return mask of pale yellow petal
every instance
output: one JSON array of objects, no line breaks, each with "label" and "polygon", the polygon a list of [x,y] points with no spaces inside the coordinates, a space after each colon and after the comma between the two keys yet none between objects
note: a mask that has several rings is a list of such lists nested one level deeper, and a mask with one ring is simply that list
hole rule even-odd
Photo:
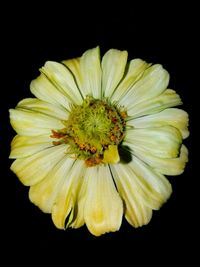
[{"label": "pale yellow petal", "polygon": [[71,101],[68,97],[58,90],[58,88],[43,74],[41,74],[41,75],[31,82],[30,87],[31,92],[38,98],[42,100],[50,103],[56,105],[61,106],[69,111],[71,107]]},{"label": "pale yellow petal", "polygon": [[23,100],[19,102],[16,108],[20,110],[28,110],[36,112],[47,115],[60,120],[66,120],[68,117],[69,112],[67,110],[60,106],[43,101],[35,98],[26,98],[28,99],[23,99]]},{"label": "pale yellow petal", "polygon": [[[144,204],[137,208],[135,204],[135,213],[138,209],[138,216],[142,216],[142,213],[145,212],[145,206],[155,210],[159,209],[163,203],[167,201],[167,200],[171,194],[172,190],[171,186],[167,179],[161,174],[143,162],[133,155],[132,156],[132,161],[126,164],[121,163],[116,165],[111,165],[111,169],[113,173],[113,176],[117,183],[117,179],[120,186],[119,190],[122,190],[122,186],[126,192],[123,191],[124,197],[128,198],[128,196],[131,197],[129,194],[133,194],[130,192],[136,192],[134,193],[137,198],[139,202]],[[139,218],[142,223],[142,218],[146,218],[146,224],[148,216],[144,216]],[[146,210],[146,211],[148,215],[148,210]]]},{"label": "pale yellow petal", "polygon": [[[74,164],[70,170],[63,172],[63,177],[65,177],[65,180],[61,188],[60,188],[54,203],[52,211],[52,219],[57,228],[62,229],[69,226],[75,221],[79,211],[76,211],[75,208],[81,186],[83,181],[83,177],[85,172],[85,165],[84,161],[78,160],[73,163]],[[66,223],[66,219],[69,215],[70,213],[70,217],[68,221]]]},{"label": "pale yellow petal", "polygon": [[51,213],[53,205],[55,202],[57,197],[62,189],[64,185],[65,181],[68,177],[68,174],[74,162],[74,159],[70,159],[70,158],[66,156],[63,158],[57,163],[42,181],[30,187],[29,194],[29,199],[36,205],[44,212],[47,213]]},{"label": "pale yellow petal", "polygon": [[41,68],[41,72],[45,75],[56,88],[74,103],[77,104],[81,104],[83,99],[77,86],[73,76],[67,67],[63,64],[51,61],[47,61],[43,67]]},{"label": "pale yellow petal", "polygon": [[65,144],[61,145],[48,148],[28,157],[19,159],[16,159],[11,166],[11,170],[15,173],[23,184],[30,186],[35,184],[39,182],[43,179],[45,178],[45,177],[61,159],[65,156],[66,146]]},{"label": "pale yellow petal", "polygon": [[61,62],[68,67],[72,73],[76,82],[78,87],[79,87],[80,91],[80,94],[83,89],[82,79],[80,67],[80,58],[72,58],[74,59],[65,60]]},{"label": "pale yellow petal", "polygon": [[183,138],[187,138],[189,134],[188,129],[188,113],[180,109],[174,108],[170,108],[162,111],[158,113],[151,115],[145,116],[128,121],[127,126],[132,126],[136,128],[160,127],[161,127],[165,125],[171,125],[180,130],[181,133]]},{"label": "pale yellow petal", "polygon": [[101,77],[102,73],[100,63],[100,54],[99,47],[96,47],[96,48],[88,50],[83,54],[80,60],[80,68],[82,80],[82,87],[81,85],[82,92],[85,98],[87,95],[91,95],[95,98],[101,98]]},{"label": "pale yellow petal", "polygon": [[[160,199],[161,203],[162,204],[167,201],[167,200],[170,196],[172,192],[172,188],[170,183],[169,182],[165,177],[165,176],[159,173],[143,162],[137,158],[133,156],[133,159],[130,164],[131,168],[139,179],[140,183],[144,186],[145,182],[149,187],[152,192],[154,191],[158,193],[160,195]],[[153,194],[156,198],[156,194],[153,193]],[[148,207],[148,200],[146,204]]]},{"label": "pale yellow petal", "polygon": [[123,77],[125,70],[128,55],[127,51],[120,51],[115,49],[111,49],[103,56],[102,61],[102,84],[103,96],[106,97],[111,97],[114,91]]},{"label": "pale yellow petal", "polygon": [[117,231],[120,228],[122,220],[123,208],[122,201],[119,196],[114,185],[110,171],[108,166],[100,166],[88,168],[84,178],[87,179],[87,183],[86,198],[84,208],[84,216],[85,222],[90,232],[95,235],[98,236],[107,232]]},{"label": "pale yellow petal", "polygon": [[112,98],[111,96],[112,101],[119,101],[139,79],[140,79],[144,72],[144,71],[151,65],[140,59],[133,59],[135,60],[131,60],[128,66],[128,69],[126,74],[124,78],[117,87],[113,94]]},{"label": "pale yellow petal", "polygon": [[16,158],[21,158],[25,157],[30,156],[36,153],[52,146],[53,146],[52,142],[53,140],[49,135],[35,136],[22,136],[16,135],[13,139],[11,143],[11,153],[9,157],[13,159]]},{"label": "pale yellow petal", "polygon": [[20,135],[29,136],[46,135],[51,134],[51,130],[54,129],[60,129],[64,128],[62,121],[41,113],[38,113],[34,111],[29,110],[11,109],[10,110],[10,121],[12,126],[16,132]]},{"label": "pale yellow petal", "polygon": [[[139,147],[135,148],[133,153],[139,158],[143,161],[145,162],[157,171],[163,174],[168,175],[180,175],[184,170],[186,163],[188,160],[188,153],[187,148],[183,145],[182,144],[180,151],[180,155],[176,158],[163,158],[157,157],[143,149]],[[132,149],[134,146],[133,144]]]},{"label": "pale yellow petal", "polygon": [[125,216],[128,222],[135,227],[138,227],[147,224],[150,220],[152,216],[152,209],[148,207],[145,205],[141,194],[140,193],[141,190],[137,184],[134,180],[135,178],[133,174],[126,171],[126,165],[118,164],[116,165],[112,165],[110,166],[112,171],[113,176],[117,186],[118,191],[120,195],[124,201],[125,208]]},{"label": "pale yellow petal", "polygon": [[179,95],[173,90],[171,89],[166,89],[162,94],[158,96],[141,102],[137,104],[134,104],[129,107],[127,107],[128,111],[128,115],[132,118],[135,118],[140,117],[146,115],[152,114],[163,110],[167,108],[176,106],[182,104],[182,102]]},{"label": "pale yellow petal", "polygon": [[84,209],[87,193],[86,195],[87,189],[87,180],[85,176],[85,171],[88,169],[84,168],[82,181],[80,189],[78,193],[78,194],[75,205],[74,210],[73,210],[75,214],[74,215],[74,220],[71,222],[70,227],[74,228],[78,228],[84,225],[85,221],[84,216]]},{"label": "pale yellow petal", "polygon": [[180,131],[175,128],[171,126],[164,126],[162,127],[154,128],[134,129],[128,130],[126,134],[125,140],[125,144],[126,144],[134,151],[137,147],[142,148],[148,152],[149,152],[158,157],[163,158],[173,158],[178,156],[181,143],[182,143],[182,137]]},{"label": "pale yellow petal", "polygon": [[122,99],[120,99],[119,103],[123,106],[128,107],[129,109],[133,107],[137,104],[144,101],[154,98],[158,96],[165,91],[167,87],[169,82],[169,76],[168,72],[164,69],[163,69],[161,65],[157,64],[150,67],[146,70],[145,71],[142,77],[136,82]]}]

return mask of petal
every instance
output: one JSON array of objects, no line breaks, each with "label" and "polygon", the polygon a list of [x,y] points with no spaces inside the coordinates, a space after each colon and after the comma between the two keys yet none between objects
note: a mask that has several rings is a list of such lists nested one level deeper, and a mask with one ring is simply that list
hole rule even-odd
[{"label": "petal", "polygon": [[146,206],[145,205],[143,201],[142,195],[140,193],[141,190],[136,190],[139,186],[135,183],[133,175],[128,173],[126,169],[126,165],[118,164],[116,165],[111,165],[111,167],[112,173],[118,189],[118,191],[120,195],[124,201],[125,205],[125,216],[128,222],[135,227],[138,227],[147,224],[150,220],[152,216],[152,209]]},{"label": "petal", "polygon": [[67,155],[64,158],[57,163],[42,181],[32,186],[31,187],[29,191],[29,199],[36,205],[44,212],[49,213],[51,213],[52,208],[54,203],[55,203],[57,196],[64,185],[64,181],[68,178],[68,174],[74,162],[74,159],[70,159]]},{"label": "petal", "polygon": [[127,51],[120,51],[115,49],[111,49],[103,56],[102,61],[102,88],[104,97],[111,97],[114,91],[119,83],[123,77],[125,70],[128,55]]},{"label": "petal", "polygon": [[10,121],[12,126],[19,135],[33,136],[42,135],[50,135],[52,129],[60,129],[64,128],[63,122],[52,117],[40,113],[34,112],[36,111],[26,110],[10,109]]},{"label": "petal", "polygon": [[73,76],[67,67],[63,64],[51,61],[49,61],[45,63],[44,67],[41,68],[41,72],[45,75],[56,88],[75,104],[81,104],[82,102],[82,97],[73,77]]},{"label": "petal", "polygon": [[129,90],[141,77],[146,69],[151,65],[149,64],[148,64],[144,61],[140,59],[133,59],[135,60],[131,60],[128,66],[128,69],[126,74],[124,78],[114,92],[112,97],[112,101],[119,101]]},{"label": "petal", "polygon": [[123,207],[122,202],[118,194],[114,185],[110,171],[108,166],[101,166],[95,167],[88,168],[84,178],[87,179],[87,184],[86,197],[84,209],[84,216],[86,224],[90,232],[95,235],[98,236],[107,232],[115,231],[119,229],[121,225],[123,211]]},{"label": "petal", "polygon": [[171,89],[166,89],[162,94],[158,96],[139,103],[128,108],[128,115],[130,116],[130,120],[131,119],[155,113],[170,107],[171,107],[183,104],[182,103],[182,102],[179,95],[173,90]]},{"label": "petal", "polygon": [[83,54],[80,60],[80,66],[82,81],[82,87],[81,85],[82,92],[85,98],[87,95],[91,95],[95,98],[101,98],[101,78],[102,72],[101,74],[100,58],[100,54],[99,47],[96,47],[96,48],[88,50]]},{"label": "petal", "polygon": [[83,177],[85,172],[85,165],[84,161],[78,160],[77,160],[69,171],[65,170],[65,172],[63,172],[63,177],[65,177],[65,180],[57,195],[52,211],[52,219],[55,225],[60,229],[64,229],[65,227],[65,222],[67,217],[68,217],[70,213],[70,211],[73,216],[69,216],[71,217],[66,226],[70,226],[71,222],[76,219],[73,217],[77,215],[75,210],[74,212],[74,208],[77,200],[81,185],[83,181]]},{"label": "petal", "polygon": [[16,159],[11,166],[11,170],[17,175],[22,183],[29,186],[33,185],[41,181],[48,174],[61,159],[65,156],[66,146],[64,143],[63,145],[55,146],[41,151],[31,156],[24,158],[20,159]]},{"label": "petal", "polygon": [[80,90],[80,94],[83,89],[81,72],[80,67],[80,58],[75,58],[71,59],[62,61],[63,64],[67,66],[73,75],[74,78]]},{"label": "petal", "polygon": [[188,160],[188,152],[187,148],[183,145],[182,145],[180,150],[180,154],[179,157],[175,158],[169,158],[171,159],[164,158],[160,158],[153,155],[149,152],[145,151],[145,150],[138,147],[134,151],[134,155],[135,155],[139,158],[145,162],[153,168],[160,173],[167,175],[179,175],[184,171],[185,165]]},{"label": "petal", "polygon": [[55,105],[61,106],[68,110],[69,111],[71,107],[71,101],[68,97],[58,90],[58,88],[54,85],[52,83],[44,74],[41,74],[39,77],[31,82],[30,87],[31,92],[38,98],[46,102],[48,102]]},{"label": "petal", "polygon": [[[133,156],[133,160],[130,164],[132,169],[140,180],[140,182],[145,183],[151,188],[152,192],[154,190],[160,195],[162,200],[160,201],[163,203],[168,199],[172,192],[171,184],[169,182],[165,177],[164,175],[160,174],[147,165],[137,158]],[[148,206],[148,203],[145,204]]]},{"label": "petal", "polygon": [[22,136],[16,135],[13,139],[11,145],[11,153],[9,157],[10,158],[21,158],[33,155],[34,154],[45,149],[53,146],[52,141],[53,140],[49,135],[35,136]]},{"label": "petal", "polygon": [[152,114],[154,115],[145,116],[138,118],[132,120],[127,123],[127,126],[132,126],[136,128],[137,128],[160,127],[166,125],[171,125],[180,130],[181,133],[183,137],[184,138],[188,137],[189,134],[188,129],[188,113],[180,109],[174,108],[170,108],[162,111],[158,113]]},{"label": "petal", "polygon": [[162,126],[164,127],[154,128],[135,129],[129,130],[127,131],[124,144],[127,144],[133,151],[134,152],[138,147],[142,148],[146,151],[151,153],[156,156],[162,158],[173,158],[178,156],[181,143],[182,143],[182,137],[179,131],[175,128],[171,126]]},{"label": "petal", "polygon": [[17,108],[17,109],[33,111],[50,116],[61,120],[66,120],[68,117],[68,111],[60,106],[54,104],[53,106],[51,103],[50,103],[34,98],[26,98],[28,99],[24,99],[18,103]]},{"label": "petal", "polygon": [[[111,165],[111,169],[115,180],[119,185],[118,189],[123,198],[127,197],[126,198],[126,202],[130,197],[130,202],[134,201],[134,202],[138,201],[140,204],[137,208],[136,204],[132,204],[135,208],[134,207],[135,212],[138,212],[137,220],[141,222],[137,226],[142,225],[142,217],[148,224],[148,216],[144,216],[144,212],[149,213],[142,204],[142,203],[146,206],[152,209],[156,210],[160,208],[163,203],[167,201],[167,200],[171,194],[172,190],[171,186],[167,179],[161,174],[154,170],[143,162],[133,155],[132,157],[132,161],[127,164],[123,164],[121,163],[117,165]],[[133,198],[135,195],[135,200],[131,200],[131,196]],[[134,192],[134,196],[132,196],[132,192]],[[139,220],[139,216],[141,216]],[[131,205],[131,203],[128,204]]]},{"label": "petal", "polygon": [[161,65],[157,64],[150,67],[146,70],[145,71],[143,75],[132,87],[123,98],[119,101],[120,105],[128,107],[129,109],[133,107],[137,104],[143,101],[146,101],[159,95],[167,88],[169,81],[169,76],[168,72],[164,69],[163,69]]}]

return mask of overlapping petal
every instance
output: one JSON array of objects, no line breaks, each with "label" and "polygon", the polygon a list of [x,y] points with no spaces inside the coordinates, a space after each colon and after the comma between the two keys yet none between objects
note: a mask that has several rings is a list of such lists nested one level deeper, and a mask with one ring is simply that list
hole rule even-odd
[{"label": "overlapping petal", "polygon": [[22,183],[26,185],[31,186],[41,181],[50,172],[51,172],[55,165],[60,162],[61,159],[65,157],[66,145],[59,145],[61,146],[56,146],[45,149],[39,152],[28,157],[16,159],[11,166],[11,170],[17,175]]},{"label": "overlapping petal", "polygon": [[144,128],[161,127],[166,125],[170,125],[180,130],[181,133],[183,138],[187,138],[189,134],[188,127],[188,114],[184,111],[180,109],[174,108],[169,108],[155,114],[151,115],[143,116],[139,118],[128,121],[127,126],[131,126],[137,128]]},{"label": "overlapping petal", "polygon": [[137,147],[142,148],[146,151],[152,153],[152,154],[161,158],[171,158],[176,157],[178,156],[182,140],[182,136],[179,130],[171,126],[162,126],[164,127],[153,128],[149,128],[139,129],[139,128],[128,130],[125,139],[125,143],[123,144],[128,144],[133,151],[137,149]]}]

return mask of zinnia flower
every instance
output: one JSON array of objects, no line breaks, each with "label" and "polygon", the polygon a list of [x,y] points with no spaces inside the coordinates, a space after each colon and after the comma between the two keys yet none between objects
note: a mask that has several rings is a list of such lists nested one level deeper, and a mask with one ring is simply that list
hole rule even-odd
[{"label": "zinnia flower", "polygon": [[53,222],[57,228],[64,229],[68,227],[77,228],[85,224],[91,233],[97,236],[107,232],[118,230],[121,226],[123,214],[127,220],[134,228],[147,224],[152,216],[152,210],[158,210],[161,206],[171,195],[172,189],[170,184],[164,175],[178,175],[182,173],[188,158],[186,146],[182,145],[182,140],[188,136],[188,116],[186,112],[180,109],[171,107],[182,104],[180,97],[173,89],[167,89],[169,81],[169,73],[159,64],[151,65],[140,59],[134,59],[127,63],[127,52],[111,49],[100,59],[99,47],[87,51],[79,58],[66,60],[61,63],[49,61],[40,69],[41,75],[31,82],[30,88],[35,97],[22,100],[15,109],[10,109],[10,116],[11,124],[17,133],[12,142],[10,158],[16,159],[10,168],[19,178],[24,185],[30,186],[29,199],[45,213],[51,213]]}]

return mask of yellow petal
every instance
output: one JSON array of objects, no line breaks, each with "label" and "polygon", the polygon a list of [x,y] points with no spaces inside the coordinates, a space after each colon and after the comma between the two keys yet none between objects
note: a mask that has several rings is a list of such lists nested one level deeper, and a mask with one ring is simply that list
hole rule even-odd
[{"label": "yellow petal", "polygon": [[95,98],[101,98],[101,78],[102,72],[101,74],[100,58],[100,54],[99,47],[96,47],[96,48],[88,50],[83,54],[80,60],[80,66],[82,81],[82,86],[81,86],[84,97],[88,96],[86,95],[91,95]]},{"label": "yellow petal", "polygon": [[60,106],[43,101],[35,98],[26,98],[28,99],[23,99],[23,100],[19,102],[16,108],[20,110],[27,110],[36,112],[47,115],[60,120],[65,120],[68,118],[68,114],[69,114],[67,110]]},{"label": "yellow petal", "polygon": [[184,171],[185,165],[188,160],[188,153],[187,148],[183,145],[182,145],[180,150],[180,154],[179,157],[175,158],[160,158],[153,155],[149,152],[145,151],[145,150],[138,147],[135,149],[134,150],[134,155],[135,155],[139,158],[145,162],[157,171],[163,174],[168,175],[179,175]]},{"label": "yellow petal", "polygon": [[[130,197],[129,193],[134,192],[136,197],[137,195],[138,203],[144,203],[137,209],[142,209],[141,212],[145,212],[144,205],[150,208],[156,210],[160,208],[163,203],[167,201],[171,194],[172,190],[171,186],[167,179],[161,174],[156,171],[149,166],[144,163],[133,155],[132,157],[132,161],[127,164],[120,163],[116,165],[110,165],[113,174],[114,180],[116,180],[123,189],[126,190],[127,198]],[[143,218],[148,218],[148,216],[143,216]],[[130,192],[127,191],[128,189],[133,191]],[[142,216],[142,214],[138,214],[138,216]],[[123,190],[120,187],[119,190]],[[148,222],[148,220],[145,221]]]},{"label": "yellow petal", "polygon": [[162,94],[158,96],[139,103],[128,107],[128,114],[130,117],[131,118],[135,118],[140,117],[145,115],[149,115],[158,112],[167,108],[176,106],[182,104],[182,102],[179,95],[173,90],[171,89],[166,89]]},{"label": "yellow petal", "polygon": [[111,165],[111,167],[112,173],[118,189],[120,195],[124,201],[125,205],[125,216],[128,222],[135,227],[138,227],[147,224],[150,220],[152,216],[152,209],[148,207],[145,205],[141,194],[140,193],[141,189],[137,189],[140,187],[134,182],[135,176],[131,173],[129,174],[126,169],[126,165],[123,166],[122,164],[118,164],[116,165]]},{"label": "yellow petal", "polygon": [[169,76],[168,72],[164,69],[163,69],[161,65],[157,64],[146,69],[143,75],[132,87],[122,99],[120,99],[119,103],[123,106],[129,107],[130,108],[143,101],[146,101],[150,99],[158,96],[167,88],[169,81]]},{"label": "yellow petal", "polygon": [[10,109],[10,121],[12,126],[19,135],[29,136],[46,135],[51,134],[51,130],[54,129],[62,129],[63,127],[63,123],[59,120],[54,118],[34,111],[28,110]]},{"label": "yellow petal", "polygon": [[84,178],[87,179],[87,183],[86,198],[84,209],[84,216],[86,224],[90,232],[95,235],[98,236],[107,232],[117,231],[121,225],[123,211],[123,207],[122,202],[115,188],[110,171],[108,166],[101,166],[95,167],[88,168]]},{"label": "yellow petal", "polygon": [[16,135],[13,139],[11,145],[11,153],[9,157],[12,158],[21,158],[25,157],[30,156],[49,147],[53,146],[52,141],[53,140],[49,135],[35,136],[22,136]]},{"label": "yellow petal", "polygon": [[134,129],[128,130],[126,134],[125,141],[126,143],[133,151],[138,148],[141,148],[148,152],[149,152],[158,157],[163,158],[173,158],[178,156],[181,143],[182,143],[182,137],[180,131],[175,128],[171,126],[165,126],[161,127],[155,128]]},{"label": "yellow petal", "polygon": [[47,61],[44,66],[44,67],[41,68],[41,72],[46,75],[46,76],[55,87],[75,104],[81,104],[82,102],[82,97],[73,77],[73,76],[69,70],[65,65],[55,62],[51,61]]},{"label": "yellow petal", "polygon": [[130,61],[127,72],[124,78],[114,92],[112,98],[111,96],[112,101],[119,101],[129,90],[141,77],[146,69],[151,65],[149,64],[148,64],[144,61],[140,59],[135,59]]},{"label": "yellow petal", "polygon": [[65,180],[68,178],[68,174],[74,162],[74,159],[71,159],[66,156],[63,159],[58,162],[42,181],[32,186],[31,187],[29,191],[29,199],[36,205],[44,212],[49,213],[51,213],[54,202],[55,203],[57,196],[64,185]]},{"label": "yellow petal", "polygon": [[118,163],[120,159],[118,151],[118,146],[116,145],[109,145],[107,150],[105,150],[103,157],[103,162],[106,163],[111,164]]},{"label": "yellow petal", "polygon": [[44,74],[41,74],[40,76],[31,82],[30,87],[31,92],[38,98],[49,103],[64,107],[66,109],[69,111],[70,109],[71,100],[65,95],[61,92],[59,90]]},{"label": "yellow petal", "polygon": [[127,126],[132,126],[136,128],[137,128],[160,127],[166,125],[171,125],[180,130],[181,133],[183,138],[187,138],[189,134],[188,129],[188,113],[180,109],[174,108],[170,108],[162,111],[158,113],[152,115],[144,116],[143,117],[131,120],[127,123]]},{"label": "yellow petal", "polygon": [[11,170],[17,175],[22,183],[29,186],[37,183],[44,179],[45,177],[61,159],[65,156],[66,146],[64,143],[63,145],[56,146],[41,151],[31,156],[25,158],[17,159],[15,160],[11,166]]},{"label": "yellow petal", "polygon": [[115,49],[111,49],[103,56],[102,61],[102,88],[104,97],[111,97],[114,91],[119,83],[123,77],[125,70],[128,55],[127,51],[120,51]]},{"label": "yellow petal", "polygon": [[64,182],[59,190],[52,209],[52,219],[57,228],[62,229],[66,228],[65,223],[66,219],[69,215],[71,211],[72,217],[71,215],[70,221],[67,222],[67,226],[72,226],[69,224],[75,220],[74,216],[77,216],[77,213],[73,211],[77,200],[81,185],[83,181],[83,178],[85,170],[85,165],[83,161],[77,160],[71,168],[68,172],[66,168],[64,172],[63,171]]},{"label": "yellow petal", "polygon": [[80,90],[80,94],[83,89],[82,79],[80,67],[80,58],[73,58],[75,59],[71,59],[62,61],[62,63],[68,67],[72,73],[75,80]]}]

